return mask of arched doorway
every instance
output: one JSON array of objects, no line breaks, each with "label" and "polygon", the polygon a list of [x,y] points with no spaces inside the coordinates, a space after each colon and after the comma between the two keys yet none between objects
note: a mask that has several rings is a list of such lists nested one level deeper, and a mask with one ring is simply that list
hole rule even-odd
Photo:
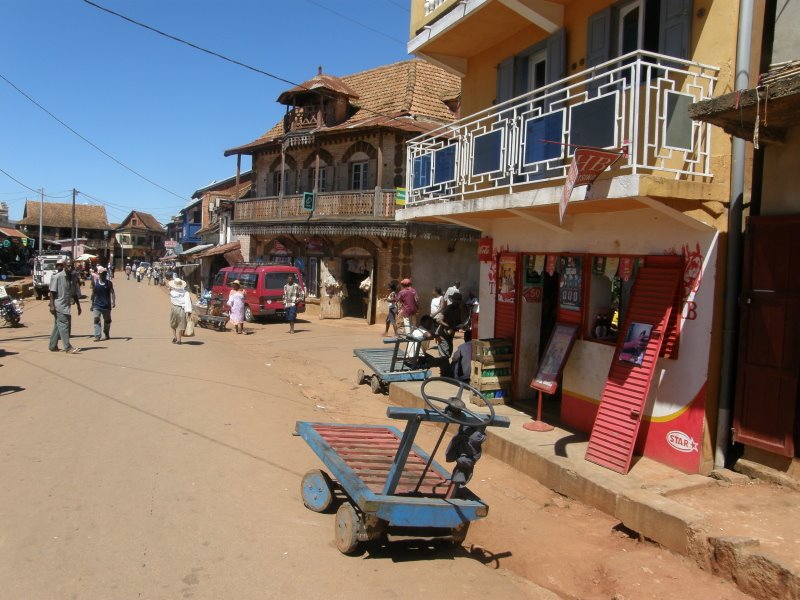
[{"label": "arched doorway", "polygon": [[373,316],[373,305],[372,296],[375,262],[373,256],[365,249],[358,247],[350,247],[341,252],[342,285],[345,291],[345,296],[342,301],[343,317],[365,318],[369,324]]}]

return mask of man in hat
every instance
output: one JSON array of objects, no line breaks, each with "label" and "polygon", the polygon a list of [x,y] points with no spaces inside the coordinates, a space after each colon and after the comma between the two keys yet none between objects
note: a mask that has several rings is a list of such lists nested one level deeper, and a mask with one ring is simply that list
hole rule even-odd
[{"label": "man in hat", "polygon": [[113,283],[108,279],[109,271],[100,265],[97,269],[98,277],[91,282],[92,288],[91,302],[93,316],[94,330],[94,336],[93,341],[98,342],[101,338],[101,316],[103,323],[102,331],[106,340],[110,339],[111,310],[115,307],[115,294]]},{"label": "man in hat", "polygon": [[192,310],[192,304],[190,295],[186,288],[186,282],[177,277],[175,277],[169,281],[168,285],[170,289],[169,293],[171,306],[170,319],[170,326],[173,331],[173,335],[172,344],[182,345],[181,337],[186,327],[188,318],[190,318]]},{"label": "man in hat", "polygon": [[297,305],[303,301],[303,291],[299,284],[295,282],[293,274],[288,274],[287,279],[287,283],[284,287],[283,296],[285,318],[289,323],[289,329],[288,333],[292,334],[295,333],[295,323],[297,311]]},{"label": "man in hat", "polygon": [[399,315],[402,319],[406,335],[410,335],[412,331],[413,323],[414,318],[418,311],[418,298],[416,290],[412,286],[412,282],[408,277],[400,281],[401,289],[397,296],[397,304],[399,308]]},{"label": "man in hat", "polygon": [[49,345],[49,350],[55,352],[59,350],[58,343],[60,338],[64,346],[63,351],[70,354],[77,354],[82,350],[71,345],[70,341],[71,325],[71,305],[74,300],[79,316],[82,312],[79,300],[79,290],[73,272],[73,265],[71,259],[62,256],[58,261],[64,268],[53,276],[50,283],[50,296],[49,309],[54,318],[54,324]]}]

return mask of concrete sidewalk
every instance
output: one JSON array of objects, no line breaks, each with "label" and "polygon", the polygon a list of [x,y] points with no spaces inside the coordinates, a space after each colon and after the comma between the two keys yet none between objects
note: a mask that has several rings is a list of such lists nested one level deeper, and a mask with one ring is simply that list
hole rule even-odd
[{"label": "concrete sidewalk", "polygon": [[[509,406],[496,406],[496,412],[511,419],[511,428],[489,428],[484,451],[559,493],[601,510],[619,520],[622,526],[675,552],[693,558],[700,567],[735,582],[741,590],[758,598],[800,598],[800,561],[785,559],[794,555],[800,539],[784,539],[782,527],[773,535],[767,534],[770,550],[765,550],[760,539],[749,535],[732,535],[727,527],[719,527],[720,515],[711,514],[716,510],[713,490],[749,484],[749,476],[725,470],[713,473],[713,477],[686,474],[646,458],[637,458],[628,475],[622,475],[584,460],[588,440],[586,436],[558,428],[544,433],[527,431],[522,427],[531,417]],[[399,383],[390,385],[389,402],[403,406],[424,406],[417,383]],[[704,504],[686,500],[694,490],[711,490]],[[766,510],[782,511],[782,505],[770,506],[766,499]],[[790,500],[800,507],[800,495],[795,491],[785,491],[798,496]],[[746,494],[759,492],[757,486]],[[721,528],[729,533],[719,536]]]}]

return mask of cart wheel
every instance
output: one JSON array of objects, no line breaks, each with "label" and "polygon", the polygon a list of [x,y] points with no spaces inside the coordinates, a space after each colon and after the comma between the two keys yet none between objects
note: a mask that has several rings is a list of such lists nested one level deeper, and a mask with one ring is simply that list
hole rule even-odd
[{"label": "cart wheel", "polygon": [[333,484],[328,474],[321,470],[317,469],[311,469],[303,476],[301,484],[301,495],[305,506],[315,512],[324,512],[329,509],[332,504],[334,499],[333,492]]},{"label": "cart wheel", "polygon": [[366,377],[365,373],[363,369],[359,369],[356,374],[355,381],[356,385],[360,386],[361,385],[365,382]]},{"label": "cart wheel", "polygon": [[348,502],[344,502],[339,508],[336,514],[335,525],[335,536],[337,548],[344,554],[349,554],[353,553],[357,550],[359,543],[359,533],[364,528],[360,518],[352,504]]},{"label": "cart wheel", "polygon": [[370,383],[371,391],[375,394],[380,394],[382,391],[382,387],[380,379],[376,376],[372,376]]},{"label": "cart wheel", "polygon": [[461,545],[465,541],[469,528],[470,523],[464,523],[451,529],[451,537],[453,544],[457,545]]}]

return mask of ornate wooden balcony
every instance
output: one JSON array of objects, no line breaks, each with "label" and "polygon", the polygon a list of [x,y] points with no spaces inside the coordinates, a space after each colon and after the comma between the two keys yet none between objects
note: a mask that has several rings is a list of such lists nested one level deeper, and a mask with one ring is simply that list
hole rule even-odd
[{"label": "ornate wooden balcony", "polygon": [[318,107],[295,107],[286,114],[284,118],[284,130],[288,132],[317,128],[320,124],[319,119],[319,111]]},{"label": "ornate wooden balcony", "polygon": [[[313,217],[341,217],[345,218],[362,217],[394,220],[395,211],[395,192],[383,190],[363,191],[322,192],[317,194],[316,207]],[[298,195],[287,195],[282,198],[276,196],[236,201],[235,205],[233,221],[301,220],[309,217],[309,212],[302,209],[302,194]]]}]

